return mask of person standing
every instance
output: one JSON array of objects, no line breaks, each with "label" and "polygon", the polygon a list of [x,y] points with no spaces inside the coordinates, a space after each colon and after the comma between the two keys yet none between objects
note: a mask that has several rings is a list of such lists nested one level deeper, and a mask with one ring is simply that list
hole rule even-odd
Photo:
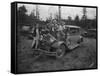
[{"label": "person standing", "polygon": [[34,34],[35,34],[33,38],[32,44],[32,48],[36,48],[34,49],[38,48],[39,40],[39,27],[38,26],[40,25],[37,24],[34,30]]}]

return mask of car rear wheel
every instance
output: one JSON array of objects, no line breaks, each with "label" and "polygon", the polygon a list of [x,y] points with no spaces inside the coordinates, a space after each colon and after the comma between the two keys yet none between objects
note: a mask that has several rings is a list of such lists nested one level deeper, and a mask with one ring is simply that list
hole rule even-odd
[{"label": "car rear wheel", "polygon": [[63,44],[62,43],[59,47],[58,49],[57,47],[56,54],[57,59],[58,58],[62,58],[64,55],[66,50],[66,46]]}]

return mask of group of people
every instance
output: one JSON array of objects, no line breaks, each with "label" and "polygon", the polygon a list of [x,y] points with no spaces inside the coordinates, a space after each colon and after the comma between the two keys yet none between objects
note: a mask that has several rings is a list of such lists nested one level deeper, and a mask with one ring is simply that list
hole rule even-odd
[{"label": "group of people", "polygon": [[55,40],[60,40],[65,38],[65,34],[63,30],[64,29],[62,24],[61,24],[55,20],[51,21],[48,25],[47,23],[47,26],[41,29],[39,27],[39,23],[38,25],[37,23],[35,28],[33,28],[32,32],[34,35],[33,34],[32,48],[38,48],[39,40],[43,40],[40,38],[43,38],[44,33],[46,36],[47,32],[51,37],[57,39]]}]

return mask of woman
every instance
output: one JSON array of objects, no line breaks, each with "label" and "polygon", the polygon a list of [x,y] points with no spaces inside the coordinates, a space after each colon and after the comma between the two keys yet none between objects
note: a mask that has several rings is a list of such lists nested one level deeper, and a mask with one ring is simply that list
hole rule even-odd
[{"label": "woman", "polygon": [[35,29],[34,30],[34,34],[35,34],[33,38],[32,47],[33,48],[37,49],[36,48],[38,47],[39,41],[39,31],[38,24],[37,24]]}]

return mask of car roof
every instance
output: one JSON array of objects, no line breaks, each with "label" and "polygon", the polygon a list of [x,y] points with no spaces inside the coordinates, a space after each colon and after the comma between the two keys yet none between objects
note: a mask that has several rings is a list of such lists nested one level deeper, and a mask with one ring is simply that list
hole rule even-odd
[{"label": "car roof", "polygon": [[95,29],[87,29],[89,30],[93,31],[91,30],[96,31],[96,29]]},{"label": "car roof", "polygon": [[79,26],[71,25],[65,25],[65,27],[74,28],[81,28]]}]

